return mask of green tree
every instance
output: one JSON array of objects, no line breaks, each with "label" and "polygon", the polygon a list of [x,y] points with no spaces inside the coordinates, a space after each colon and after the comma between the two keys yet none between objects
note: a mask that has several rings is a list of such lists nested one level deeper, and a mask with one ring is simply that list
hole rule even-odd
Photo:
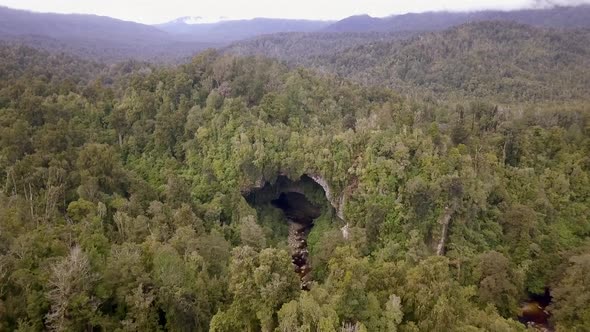
[{"label": "green tree", "polygon": [[484,305],[491,303],[495,305],[499,312],[506,317],[514,317],[518,311],[518,303],[523,287],[522,280],[522,276],[517,273],[507,257],[502,254],[495,251],[490,251],[480,255],[476,273],[479,281],[478,288],[478,299]]},{"label": "green tree", "polygon": [[264,331],[273,331],[277,325],[275,314],[283,305],[296,297],[299,287],[299,281],[291,263],[291,258],[286,251],[271,248],[265,249],[258,253],[252,247],[238,247],[233,250],[229,273],[230,277],[229,288],[233,296],[233,301],[228,311],[218,312],[211,323],[210,331],[228,331],[228,329],[237,329],[251,331],[258,328]]},{"label": "green tree", "polygon": [[590,307],[587,305],[590,301],[590,254],[586,253],[569,258],[569,265],[564,272],[562,277],[552,290],[551,294],[552,298],[552,304],[549,309],[553,316],[558,331],[585,331],[590,324]]}]

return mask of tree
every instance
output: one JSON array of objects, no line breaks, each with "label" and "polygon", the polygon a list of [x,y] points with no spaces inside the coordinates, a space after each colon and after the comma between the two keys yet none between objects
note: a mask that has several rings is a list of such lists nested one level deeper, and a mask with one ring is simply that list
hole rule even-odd
[{"label": "tree", "polygon": [[156,331],[160,330],[155,304],[156,297],[153,290],[146,290],[144,285],[140,285],[129,294],[125,296],[125,302],[127,305],[127,314],[125,319],[121,321],[122,331]]},{"label": "tree", "polygon": [[407,281],[404,287],[405,292],[403,296],[404,308],[410,320],[415,322],[421,331],[446,331],[451,330],[465,320],[471,304],[469,300],[473,295],[474,291],[469,288],[461,287],[452,276],[450,272],[448,258],[437,256],[425,259],[407,272]]},{"label": "tree", "polygon": [[398,327],[402,321],[403,315],[401,303],[401,299],[395,295],[391,295],[389,299],[386,303],[385,309],[383,313],[383,317],[384,327],[386,331],[396,332],[398,329]]},{"label": "tree", "polygon": [[518,263],[530,257],[530,245],[533,239],[534,234],[537,228],[536,212],[527,206],[517,204],[510,207],[504,214],[502,220],[502,224],[507,243],[512,243],[512,255]]},{"label": "tree", "polygon": [[80,171],[81,175],[81,184],[78,189],[78,193],[82,199],[94,202],[103,199],[103,195],[109,195],[122,190],[121,186],[124,179],[115,151],[112,147],[104,144],[87,144],[81,150],[78,156],[77,167]]},{"label": "tree", "polygon": [[249,330],[258,329],[269,332],[274,330],[277,324],[273,314],[280,309],[282,305],[294,299],[298,292],[299,286],[299,281],[291,264],[291,258],[286,251],[271,248],[265,249],[258,254],[252,247],[236,247],[232,253],[232,259],[230,265],[230,277],[229,288],[233,296],[233,302],[227,311],[218,312],[213,319],[210,331]]},{"label": "tree", "polygon": [[590,308],[587,303],[590,303],[590,253],[585,253],[581,255],[569,258],[569,265],[564,272],[562,277],[552,290],[551,294],[552,298],[552,303],[549,309],[553,316],[552,320],[556,323],[557,331],[585,331],[590,324]]},{"label": "tree", "polygon": [[339,322],[337,314],[326,301],[329,296],[325,289],[319,287],[315,287],[309,292],[301,292],[299,298],[283,305],[278,312],[278,326],[275,331],[280,332],[302,332],[306,331],[315,332],[335,332]]},{"label": "tree", "polygon": [[91,328],[93,320],[96,314],[95,312],[99,304],[91,293],[92,287],[96,279],[92,270],[88,259],[79,247],[75,247],[71,249],[69,256],[64,258],[52,267],[49,282],[50,289],[47,294],[51,307],[49,312],[46,317],[49,328],[54,331],[75,330],[82,330]]},{"label": "tree", "polygon": [[478,276],[478,298],[481,304],[486,305],[490,303],[494,304],[500,313],[506,317],[514,317],[518,312],[518,304],[523,286],[522,276],[515,272],[509,260],[502,254],[495,251],[491,251],[479,255],[479,262],[476,273]]},{"label": "tree", "polygon": [[330,304],[338,314],[339,318],[344,322],[351,322],[368,321],[370,316],[374,313],[369,310],[374,309],[369,306],[373,296],[372,294],[368,294],[366,287],[369,279],[369,272],[370,266],[367,258],[359,258],[357,253],[350,247],[342,247],[337,248],[329,264],[329,273],[326,283],[326,288],[331,295]]},{"label": "tree", "polygon": [[209,279],[206,273],[206,262],[196,251],[182,256],[171,246],[154,244],[153,271],[154,280],[157,286],[157,300],[166,317],[166,329],[177,331],[190,331],[206,329],[211,318],[211,307],[215,299],[209,297]]},{"label": "tree", "polygon": [[266,240],[265,235],[262,228],[256,223],[255,219],[251,215],[246,217],[242,218],[239,225],[240,237],[242,245],[250,246],[257,249],[261,249],[266,247]]}]

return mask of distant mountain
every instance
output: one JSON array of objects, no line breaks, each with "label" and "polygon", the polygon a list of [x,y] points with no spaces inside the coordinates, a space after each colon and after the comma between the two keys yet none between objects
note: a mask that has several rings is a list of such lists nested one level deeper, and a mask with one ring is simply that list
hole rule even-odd
[{"label": "distant mountain", "polygon": [[116,61],[128,58],[148,59],[179,58],[192,55],[196,52],[212,45],[200,43],[182,41],[175,36],[151,26],[104,17],[91,15],[71,15],[39,13],[0,7],[0,40],[18,42],[52,51],[64,51],[104,61]]},{"label": "distant mountain", "polygon": [[[167,23],[152,26],[93,15],[72,15],[37,13],[0,7],[0,41],[15,42],[56,52],[65,52],[106,62],[112,62],[132,58],[140,60],[171,61],[181,61],[206,48],[215,47],[224,47],[235,41],[248,40],[241,44],[230,47],[239,54],[261,54],[296,61],[299,54],[306,54],[306,61],[314,57],[341,51],[370,42],[382,42],[386,40],[396,40],[426,31],[438,31],[471,22],[486,21],[510,21],[537,26],[563,28],[590,28],[590,4],[574,7],[557,7],[549,9],[509,11],[485,11],[466,13],[436,12],[400,15],[383,18],[374,18],[367,15],[353,16],[337,22],[323,21],[257,18],[249,20],[223,20],[213,23],[211,18],[196,17],[183,17]],[[267,37],[274,34],[280,35]]]},{"label": "distant mountain", "polygon": [[5,35],[42,35],[54,38],[104,38],[108,36],[109,39],[115,41],[127,41],[132,40],[136,41],[159,40],[165,40],[170,38],[169,34],[150,26],[132,22],[123,21],[107,17],[88,15],[69,15],[45,13],[38,13],[21,10],[17,10],[4,7],[0,7],[0,34]]},{"label": "distant mountain", "polygon": [[483,21],[510,21],[537,26],[563,28],[573,28],[590,27],[590,5],[582,5],[574,7],[556,7],[549,9],[531,9],[511,11],[489,11],[467,12],[436,12],[412,13],[381,18],[376,18],[366,15],[350,17],[334,23],[322,30],[326,32],[385,32],[408,31],[433,31],[440,30],[470,22]]},{"label": "distant mountain", "polygon": [[186,39],[192,40],[221,42],[234,41],[242,39],[249,38],[259,35],[288,32],[307,32],[318,31],[329,26],[334,22],[328,21],[298,20],[282,19],[257,18],[249,20],[237,20],[223,21],[215,23],[194,23],[199,21],[189,17],[185,17],[167,23],[156,25],[157,28],[172,34],[179,35]]},{"label": "distant mountain", "polygon": [[368,15],[359,15],[355,16],[351,16],[334,23],[322,30],[325,32],[372,32],[385,31],[384,23],[384,19],[372,17]]}]

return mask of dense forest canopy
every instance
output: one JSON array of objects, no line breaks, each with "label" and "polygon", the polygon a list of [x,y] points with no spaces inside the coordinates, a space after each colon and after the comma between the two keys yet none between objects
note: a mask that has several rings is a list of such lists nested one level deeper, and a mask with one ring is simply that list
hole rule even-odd
[{"label": "dense forest canopy", "polygon": [[493,21],[466,24],[440,32],[421,33],[412,37],[412,33],[399,34],[309,34],[301,36],[292,34],[264,36],[230,45],[224,51],[239,55],[262,55],[281,59],[290,64],[309,66],[325,72],[332,73],[366,84],[385,85],[406,93],[434,94],[439,98],[453,96],[460,98],[485,98],[506,102],[533,102],[539,100],[566,100],[587,98],[590,87],[590,30],[557,30],[531,27],[510,22]]},{"label": "dense forest canopy", "polygon": [[[587,30],[550,30],[503,22],[478,22],[427,34],[333,33],[310,34],[292,33],[258,38],[220,51],[208,50],[175,67],[132,60],[111,64],[9,43],[0,44],[0,331],[364,331],[526,331],[521,303],[532,297],[551,295],[545,327],[561,331],[586,331],[590,325],[590,169],[589,36]],[[260,54],[286,59],[288,63],[247,54]]]}]

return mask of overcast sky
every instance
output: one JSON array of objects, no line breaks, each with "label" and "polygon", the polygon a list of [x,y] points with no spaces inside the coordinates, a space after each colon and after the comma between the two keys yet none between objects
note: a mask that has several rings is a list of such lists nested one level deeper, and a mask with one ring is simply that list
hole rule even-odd
[{"label": "overcast sky", "polygon": [[571,4],[590,3],[590,0],[411,0],[333,0],[329,1],[321,0],[0,0],[0,5],[21,9],[27,9],[42,12],[97,14],[127,20],[150,24],[166,22],[179,17],[188,16],[200,16],[210,20],[216,20],[222,17],[229,19],[244,19],[258,17],[318,19],[329,20],[341,19],[352,15],[363,14],[379,17],[410,12],[420,12],[432,10],[513,9],[527,7],[538,7],[550,4]]}]

